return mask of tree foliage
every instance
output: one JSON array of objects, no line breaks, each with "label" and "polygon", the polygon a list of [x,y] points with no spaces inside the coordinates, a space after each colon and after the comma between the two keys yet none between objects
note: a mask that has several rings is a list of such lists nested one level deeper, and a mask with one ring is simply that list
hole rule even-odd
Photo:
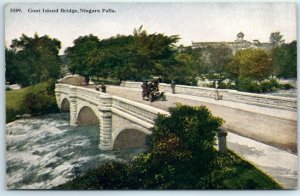
[{"label": "tree foliage", "polygon": [[225,67],[232,57],[232,51],[229,47],[224,44],[220,44],[220,45],[213,46],[209,45],[205,47],[199,48],[195,48],[187,47],[185,51],[183,53],[190,55],[192,57],[192,61],[193,67],[192,65],[193,72],[197,74],[197,76],[201,75],[202,74],[209,74],[216,73],[220,74],[225,72]]},{"label": "tree foliage", "polygon": [[237,81],[247,78],[251,80],[254,80],[261,81],[266,78],[268,78],[271,74],[271,60],[267,52],[261,49],[246,49],[244,50],[239,50],[232,59],[227,65],[227,72],[231,78]]},{"label": "tree foliage", "polygon": [[95,36],[92,35],[80,37],[74,41],[74,46],[67,48],[65,52],[70,61],[70,72],[77,73],[89,77],[93,76],[98,77],[107,77],[121,79],[128,79],[139,80],[148,78],[152,75],[159,75],[163,74],[169,70],[169,62],[174,61],[174,45],[179,39],[177,35],[169,36],[159,33],[148,34],[142,27],[134,30],[133,35],[118,35],[105,39],[100,40]]},{"label": "tree foliage", "polygon": [[297,76],[297,43],[298,42],[294,41],[288,44],[283,44],[274,48],[271,53],[272,57],[272,66],[273,74],[279,77],[288,78],[296,78]]},{"label": "tree foliage", "polygon": [[224,44],[221,44],[221,45],[214,47],[209,46],[207,48],[209,55],[209,61],[208,63],[210,68],[209,72],[212,73],[223,73],[226,65],[230,60],[232,57],[232,51],[229,47]]},{"label": "tree foliage", "polygon": [[208,174],[213,168],[214,161],[216,157],[216,151],[214,147],[218,127],[223,123],[222,119],[213,116],[206,107],[202,106],[194,107],[177,104],[177,106],[169,109],[170,116],[161,115],[156,119],[150,140],[151,141],[150,152],[140,156],[131,165],[130,171],[140,178],[142,183],[138,186],[148,189],[158,188],[159,189],[169,189],[180,188],[189,189],[195,187],[200,178]]},{"label": "tree foliage", "polygon": [[12,83],[17,83],[21,84],[25,86],[36,84],[41,82],[46,81],[51,78],[58,78],[59,74],[61,61],[58,55],[59,49],[61,48],[60,41],[54,38],[50,38],[50,37],[46,35],[39,37],[36,33],[33,38],[29,37],[24,34],[20,38],[12,40],[11,48],[5,50],[6,54],[6,80]]},{"label": "tree foliage", "polygon": [[5,52],[6,66],[6,70],[5,74],[6,80],[7,81],[11,83],[18,83],[23,76],[21,73],[22,71],[16,62],[17,62],[17,56],[14,51],[5,47]]},{"label": "tree foliage", "polygon": [[279,45],[285,41],[282,39],[283,37],[284,36],[279,33],[281,32],[272,32],[270,35],[269,41],[272,45],[272,49],[273,48]]},{"label": "tree foliage", "polygon": [[54,90],[55,86],[55,82],[53,81],[48,81],[44,83],[40,83],[44,86],[38,85],[36,85],[32,86],[31,90],[27,92],[27,93],[24,97],[23,103],[25,104],[28,109],[29,113],[33,115],[42,114],[54,113],[59,111],[56,101]]},{"label": "tree foliage", "polygon": [[68,67],[69,65],[69,69],[72,73],[81,75],[85,77],[87,77],[93,72],[92,68],[87,61],[87,58],[89,54],[95,52],[93,51],[97,50],[99,39],[91,34],[87,36],[81,36],[73,41],[74,45],[73,47],[68,47],[65,51],[66,56],[69,60]]}]

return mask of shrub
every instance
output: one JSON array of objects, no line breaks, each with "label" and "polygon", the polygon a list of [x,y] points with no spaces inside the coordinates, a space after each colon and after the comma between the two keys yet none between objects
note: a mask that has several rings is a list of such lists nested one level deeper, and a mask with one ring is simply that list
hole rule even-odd
[{"label": "shrub", "polygon": [[55,98],[53,83],[49,82],[48,84],[47,82],[43,88],[35,86],[26,94],[23,101],[26,105],[28,109],[31,114],[38,114],[53,113],[58,111],[58,109]]},{"label": "shrub", "polygon": [[93,82],[97,83],[95,84],[99,84],[103,83],[109,85],[120,85],[120,80],[114,79],[105,79],[102,78],[98,79],[93,79]]},{"label": "shrub", "polygon": [[270,92],[276,90],[280,88],[280,84],[276,81],[278,80],[272,79],[268,80],[263,81],[260,85],[261,89],[261,92]]},{"label": "shrub", "polygon": [[19,113],[13,108],[8,108],[6,111],[6,122],[10,122],[15,120],[16,119],[16,115]]},{"label": "shrub", "polygon": [[288,90],[293,88],[293,86],[289,84],[281,84],[280,87],[281,89]]},{"label": "shrub", "polygon": [[249,78],[241,78],[238,83],[238,84],[236,88],[238,89],[236,90],[248,92],[259,93],[271,92],[281,88],[281,86],[276,79],[272,79],[261,81],[263,82],[254,81]]},{"label": "shrub", "polygon": [[249,78],[242,78],[240,79],[239,80],[237,86],[236,85],[237,90],[247,92],[258,92],[256,93],[260,92],[259,84],[258,83],[253,81]]},{"label": "shrub", "polygon": [[208,173],[213,169],[212,164],[217,154],[217,152],[214,147],[218,127],[223,123],[222,119],[213,116],[205,106],[198,106],[194,107],[178,104],[174,107],[169,109],[170,116],[159,115],[155,122],[151,137],[150,152],[147,161],[140,165],[135,163],[133,167],[141,167],[148,171],[141,178],[147,182],[150,181],[150,183],[144,184],[145,188],[166,188],[170,189],[175,188],[193,188],[199,177]]},{"label": "shrub", "polygon": [[105,163],[97,169],[88,172],[86,175],[77,177],[74,180],[60,186],[54,188],[57,189],[69,189],[73,190],[94,189],[111,189],[109,190],[116,189],[126,189],[129,183],[127,180],[128,178],[127,170],[127,166],[125,164],[117,163]]}]

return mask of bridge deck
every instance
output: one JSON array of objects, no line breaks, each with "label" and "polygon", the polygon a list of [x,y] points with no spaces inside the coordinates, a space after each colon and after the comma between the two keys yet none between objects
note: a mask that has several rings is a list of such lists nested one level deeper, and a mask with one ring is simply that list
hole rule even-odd
[{"label": "bridge deck", "polygon": [[[235,102],[229,101],[219,100],[215,100],[210,98],[200,97],[190,95],[166,93],[167,97],[167,101],[155,101],[150,103],[146,100],[141,100],[141,89],[130,88],[115,86],[108,86],[107,91],[108,94],[114,95],[118,96],[145,104],[167,111],[168,107],[175,106],[176,102],[180,102],[184,104],[191,105],[211,104],[233,108],[260,114],[288,120],[292,120],[297,121],[297,113],[292,111],[264,107]],[[88,88],[94,88],[92,85]]]},{"label": "bridge deck", "polygon": [[[222,118],[225,120],[224,127],[229,131],[276,147],[296,153],[297,151],[297,112],[264,107],[240,103],[221,100],[216,100],[208,98],[199,97],[188,95],[166,93],[167,97],[167,101],[157,101],[151,102],[141,99],[141,89],[121,87],[117,86],[107,86],[107,93],[113,95],[135,101],[167,111],[169,107],[174,106],[178,102],[185,104],[194,106],[199,105],[205,105],[211,110],[213,114]],[[278,128],[275,133],[271,127],[274,127]],[[93,89],[93,84],[87,87]],[[279,134],[281,138],[279,142],[278,141]]]}]

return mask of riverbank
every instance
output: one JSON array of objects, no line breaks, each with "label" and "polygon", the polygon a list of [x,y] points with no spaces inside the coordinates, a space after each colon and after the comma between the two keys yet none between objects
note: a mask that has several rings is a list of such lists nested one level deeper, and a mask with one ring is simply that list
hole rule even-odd
[{"label": "riverbank", "polygon": [[6,91],[6,123],[11,122],[19,118],[19,117],[28,116],[32,115],[32,116],[50,113],[58,112],[58,108],[56,103],[54,91],[54,82],[50,81],[31,86],[20,89]]}]

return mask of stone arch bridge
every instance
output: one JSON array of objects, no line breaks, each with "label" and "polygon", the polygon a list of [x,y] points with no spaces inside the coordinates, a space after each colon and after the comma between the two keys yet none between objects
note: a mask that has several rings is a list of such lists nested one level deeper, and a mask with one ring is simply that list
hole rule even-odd
[{"label": "stone arch bridge", "polygon": [[149,129],[154,126],[154,120],[159,113],[168,115],[168,112],[133,101],[82,87],[63,84],[56,84],[55,92],[57,103],[61,110],[70,112],[70,125],[73,126],[95,124],[99,124],[100,136],[100,141],[99,148],[102,150],[110,150],[114,148],[138,147],[145,146],[145,136],[151,133]]},{"label": "stone arch bridge", "polygon": [[[137,147],[145,145],[145,139],[146,135],[151,133],[150,129],[154,124],[154,120],[159,113],[164,114],[168,114],[167,109],[172,106],[177,102],[189,105],[205,105],[210,109],[213,115],[223,118],[225,122],[222,128],[229,132],[238,134],[245,137],[279,148],[297,153],[297,100],[294,98],[289,98],[240,92],[226,89],[220,89],[218,93],[222,95],[222,100],[215,100],[215,89],[177,85],[175,94],[170,93],[170,86],[166,84],[160,84],[160,89],[166,92],[168,101],[164,102],[140,103],[141,83],[133,82],[124,82],[119,86],[108,86],[107,94],[96,91],[90,86],[79,87],[67,84],[56,84],[56,99],[59,106],[63,111],[70,111],[70,124],[73,126],[89,124],[99,124],[100,134],[100,149],[107,150],[115,148]],[[219,142],[219,149],[223,144],[224,142]],[[223,141],[221,137],[218,141]],[[126,99],[119,97],[120,95]]]}]

